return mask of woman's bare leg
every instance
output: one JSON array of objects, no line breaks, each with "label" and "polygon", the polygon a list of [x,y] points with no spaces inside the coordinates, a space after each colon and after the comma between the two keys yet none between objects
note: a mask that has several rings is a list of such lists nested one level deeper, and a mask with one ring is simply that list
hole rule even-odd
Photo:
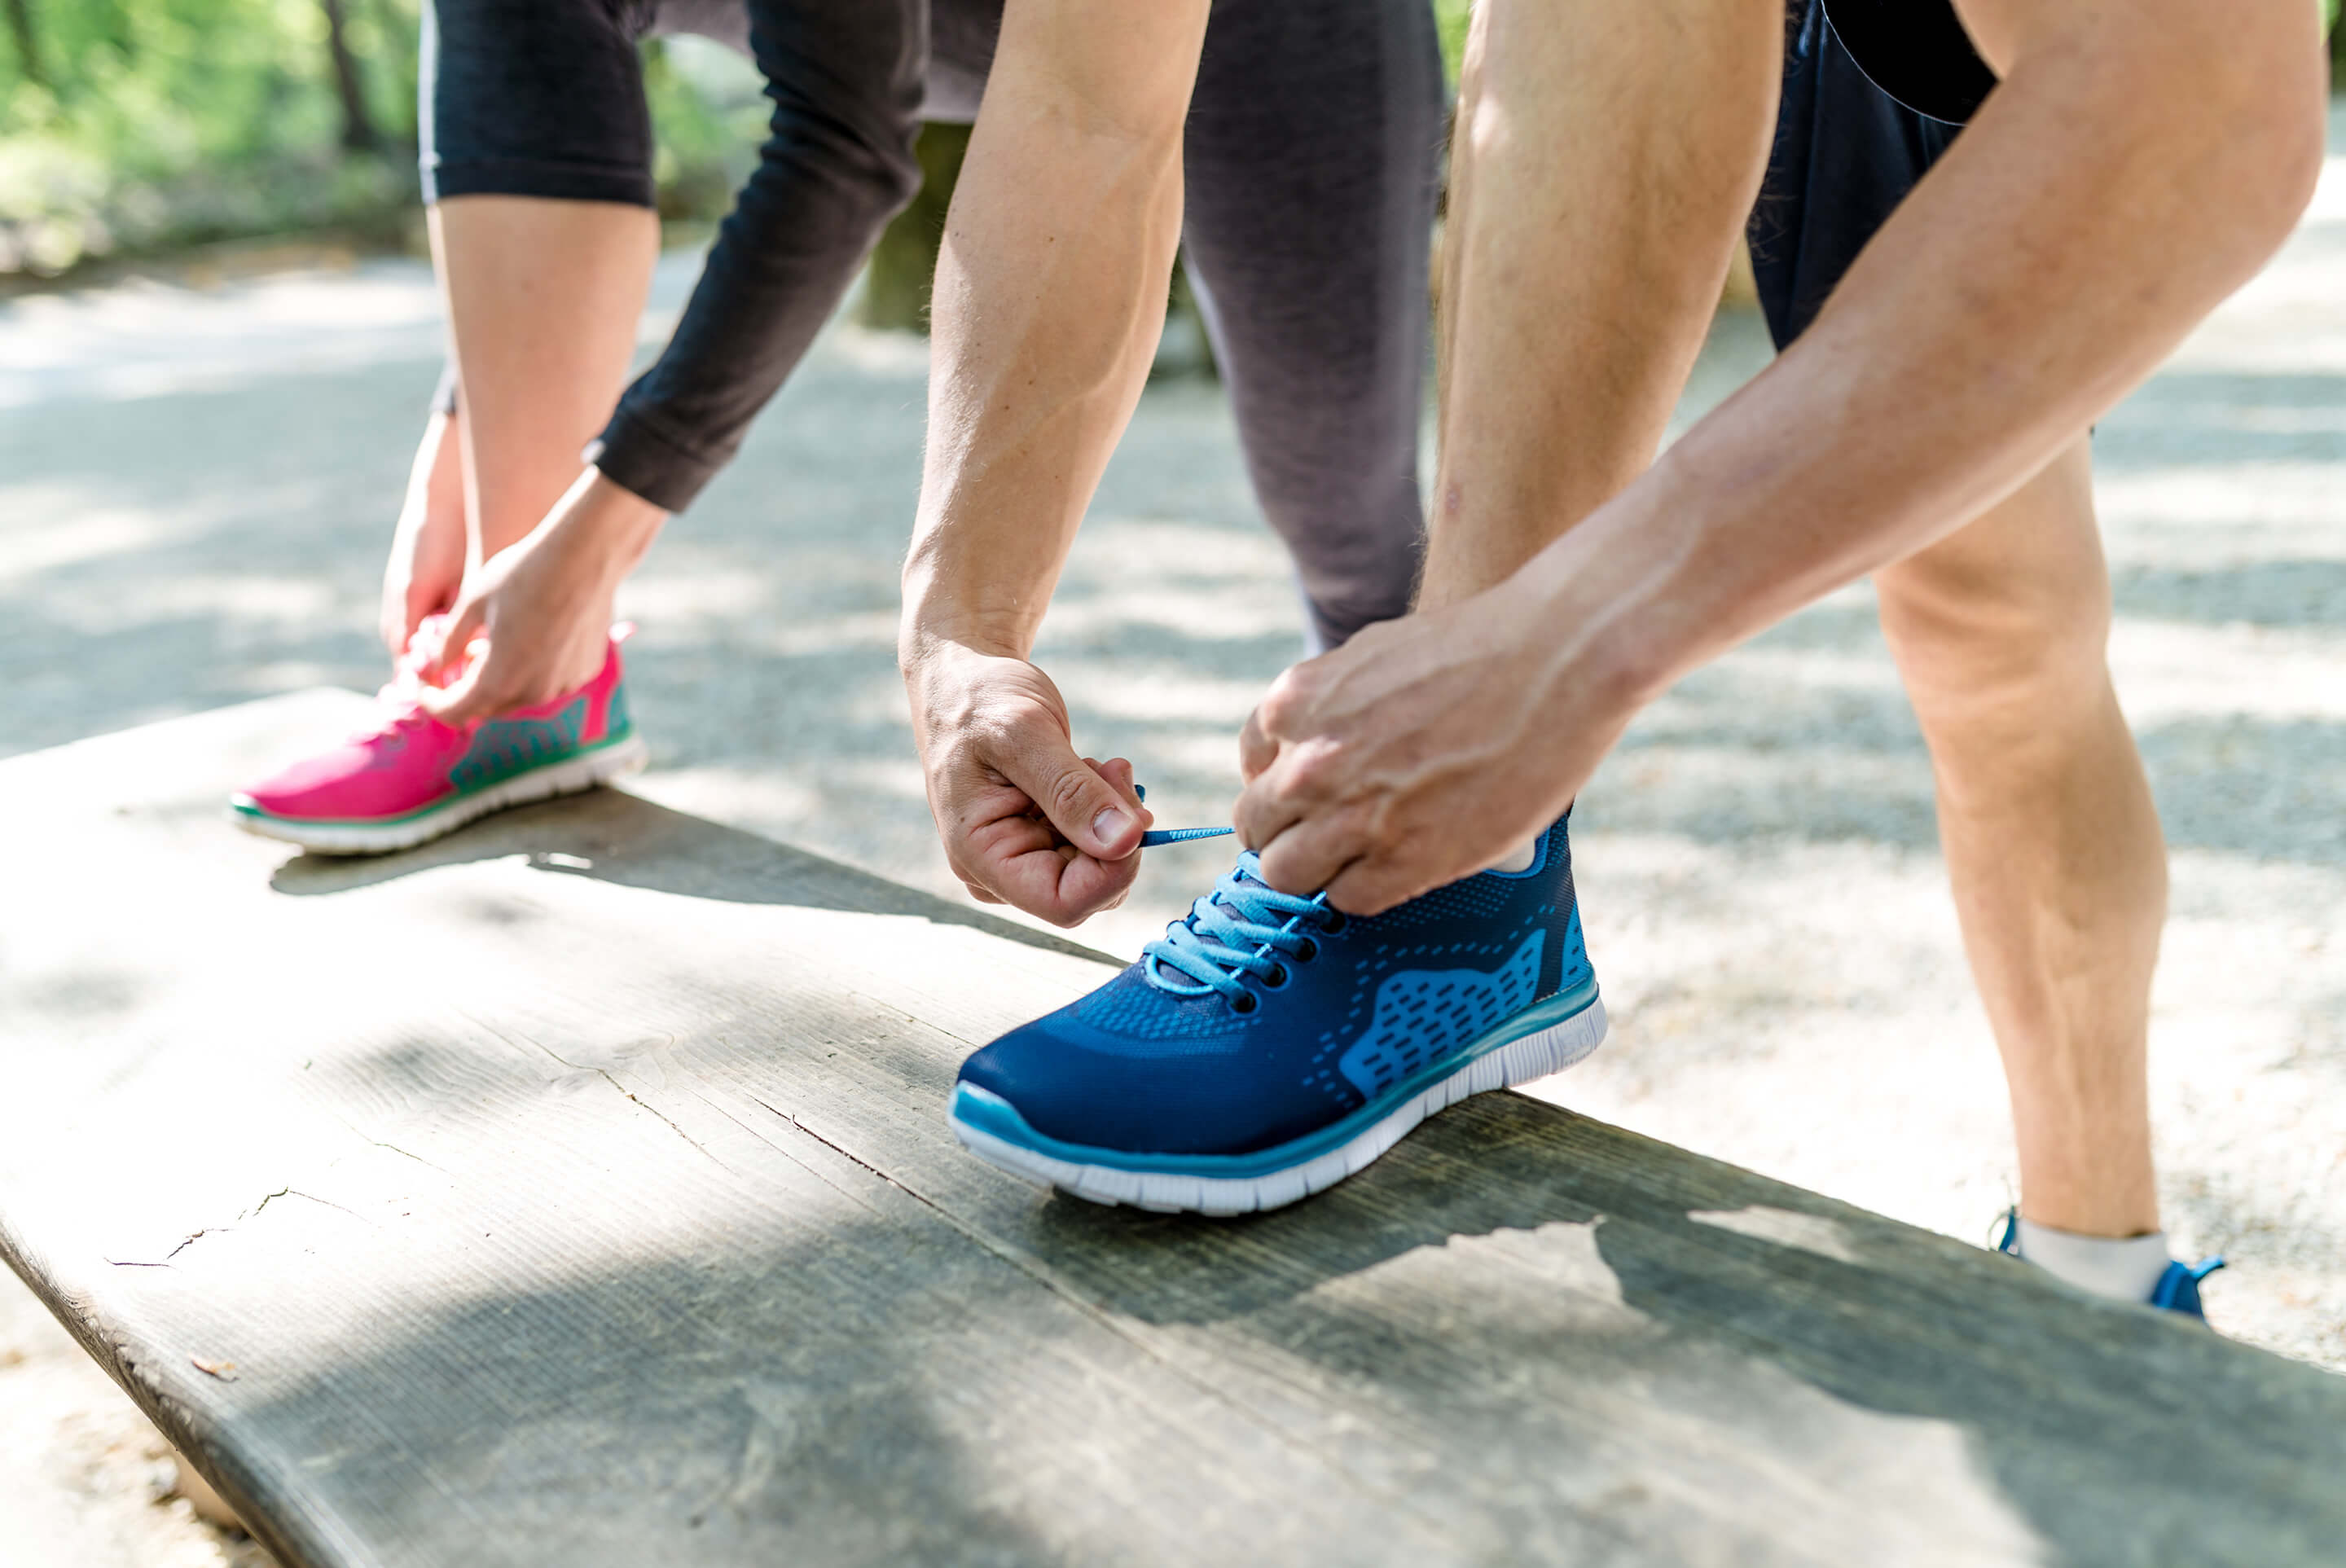
[{"label": "woman's bare leg", "polygon": [[469,534],[467,572],[535,528],[583,473],[582,449],[604,428],[624,387],[658,247],[658,219],[648,209],[617,203],[474,194],[444,199],[429,213],[434,251],[448,308],[461,391],[458,408]]}]

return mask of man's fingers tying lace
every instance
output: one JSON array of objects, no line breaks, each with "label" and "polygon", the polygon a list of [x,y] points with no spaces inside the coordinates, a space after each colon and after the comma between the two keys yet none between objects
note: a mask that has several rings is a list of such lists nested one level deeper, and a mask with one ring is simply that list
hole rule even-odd
[{"label": "man's fingers tying lace", "polygon": [[1120,860],[1137,850],[1147,814],[1137,801],[1128,799],[1053,732],[1031,738],[1018,752],[998,763],[1006,778],[1039,807],[1056,831],[1086,854],[1103,860]]},{"label": "man's fingers tying lace", "polygon": [[1239,751],[1242,782],[1250,784],[1273,764],[1279,753],[1280,744],[1269,735],[1263,724],[1261,711],[1259,708],[1250,713],[1240,736]]}]

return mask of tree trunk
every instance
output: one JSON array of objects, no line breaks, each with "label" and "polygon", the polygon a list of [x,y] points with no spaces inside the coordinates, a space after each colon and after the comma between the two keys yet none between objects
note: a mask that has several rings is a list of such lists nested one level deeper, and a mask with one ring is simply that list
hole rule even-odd
[{"label": "tree trunk", "polygon": [[862,325],[926,332],[932,288],[947,210],[969,139],[970,127],[933,122],[923,126],[914,150],[923,174],[923,185],[910,205],[887,226],[871,254],[860,313]]},{"label": "tree trunk", "polygon": [[39,54],[30,5],[31,0],[5,0],[8,20],[20,71],[26,80],[36,85],[47,86],[46,75]]},{"label": "tree trunk", "polygon": [[380,137],[367,108],[355,59],[348,47],[342,0],[320,0],[328,22],[328,44],[336,86],[343,114],[342,147],[353,151],[374,151],[381,146]]}]

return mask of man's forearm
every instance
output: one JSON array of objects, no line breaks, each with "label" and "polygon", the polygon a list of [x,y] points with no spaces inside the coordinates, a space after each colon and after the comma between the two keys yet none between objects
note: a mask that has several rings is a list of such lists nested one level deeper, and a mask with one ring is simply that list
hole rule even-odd
[{"label": "man's forearm", "polygon": [[[1204,16],[1203,4],[1160,7],[1101,30],[1102,10],[1076,0],[1036,0],[1006,12],[1002,44],[947,225],[934,290],[929,438],[920,512],[905,574],[905,652],[923,637],[943,636],[1022,657],[1031,642],[1081,516],[1143,385],[1159,333],[1181,216],[1180,133]],[[1155,36],[1137,54],[1132,33]]]},{"label": "man's forearm", "polygon": [[2157,363],[2189,328],[2271,253],[2301,208],[2320,159],[2320,61],[2311,23],[2290,0],[2259,0],[2219,14],[2170,3],[2083,16],[2032,34],[1974,123],[1865,251],[1807,334],[1770,369],[1679,442],[1652,472],[1538,557],[1512,588],[1542,625],[1574,628],[1557,655],[1629,692],[1647,693],[1821,594],[1958,527],[2016,487]]}]

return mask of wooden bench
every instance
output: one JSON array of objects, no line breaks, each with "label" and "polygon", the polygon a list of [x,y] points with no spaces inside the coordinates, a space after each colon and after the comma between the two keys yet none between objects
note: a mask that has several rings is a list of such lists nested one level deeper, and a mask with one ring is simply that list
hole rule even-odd
[{"label": "wooden bench", "polygon": [[1025,1186],[961,1154],[944,1128],[944,1096],[966,1050],[1106,977],[1096,955],[778,844],[610,792],[507,815],[426,850],[377,861],[315,860],[230,831],[219,810],[227,786],[358,707],[348,694],[311,693],[170,722],[1,763],[0,1250],[288,1564],[1172,1563],[2319,1563],[2346,1561],[2346,1381],[2150,1313],[2083,1303],[2004,1259],[1509,1094],[1443,1115],[1361,1178],[1273,1217],[1213,1222],[1101,1208]]}]

